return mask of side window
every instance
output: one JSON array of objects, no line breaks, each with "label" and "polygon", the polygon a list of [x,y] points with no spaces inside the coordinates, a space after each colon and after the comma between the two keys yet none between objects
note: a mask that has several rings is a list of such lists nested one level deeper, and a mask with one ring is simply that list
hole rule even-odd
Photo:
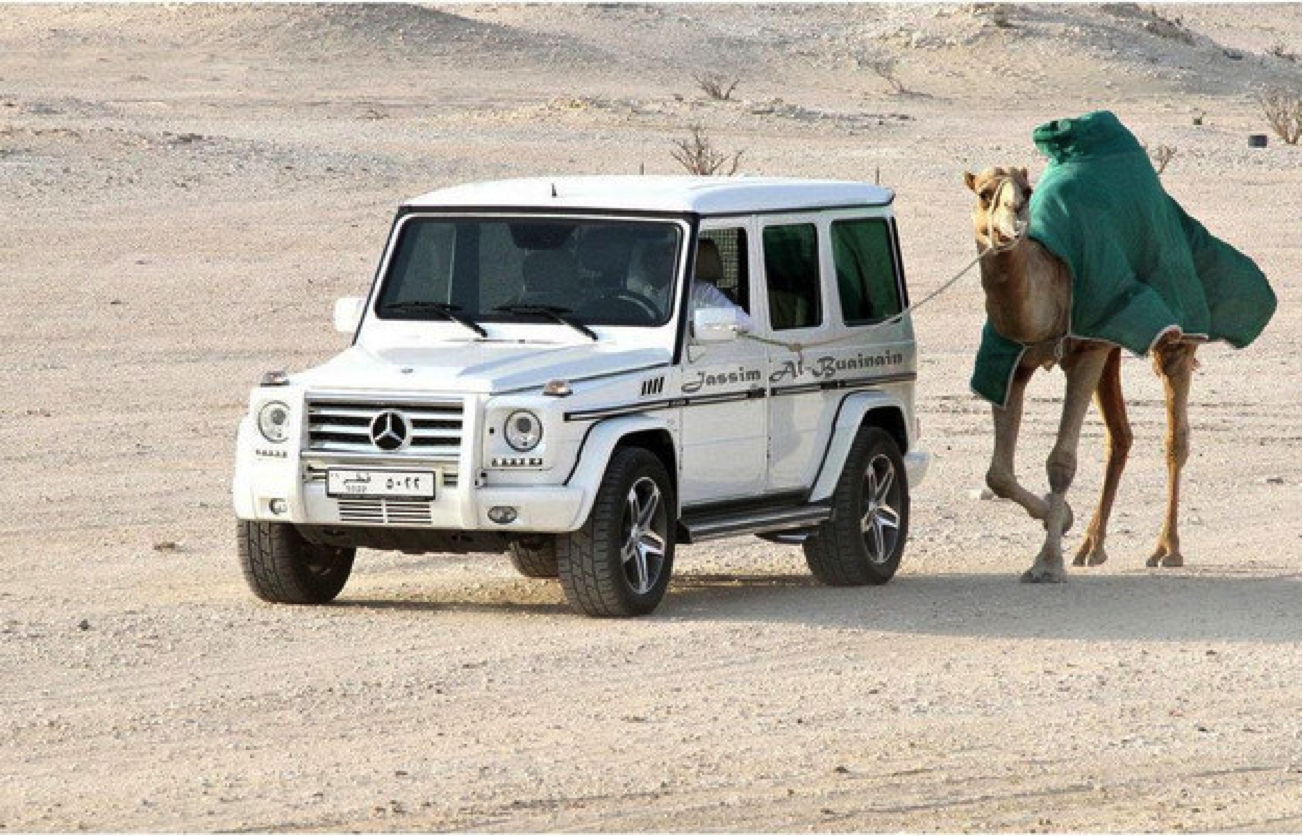
[{"label": "side window", "polygon": [[750,312],[747,248],[747,236],[743,228],[706,229],[700,232],[698,247],[699,253],[694,282],[710,282],[743,311]]},{"label": "side window", "polygon": [[762,237],[768,302],[772,329],[785,330],[812,327],[822,322],[817,232],[815,224],[796,224],[765,227]]},{"label": "side window", "polygon": [[832,224],[832,241],[839,296],[846,324],[859,324],[883,319],[901,313],[901,304],[889,227],[885,221],[878,219],[837,221]]}]

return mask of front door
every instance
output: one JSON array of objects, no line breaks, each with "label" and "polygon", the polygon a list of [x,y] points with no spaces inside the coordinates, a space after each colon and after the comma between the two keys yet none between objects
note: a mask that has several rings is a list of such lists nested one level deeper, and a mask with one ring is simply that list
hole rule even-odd
[{"label": "front door", "polygon": [[[748,498],[764,492],[768,462],[766,391],[767,360],[763,345],[743,338],[721,343],[702,344],[694,342],[690,333],[684,359],[680,394],[683,398],[680,498],[684,506],[707,501]],[[691,323],[693,306],[731,304],[747,313],[751,306],[747,223],[740,221],[703,223],[696,266],[688,280],[695,283],[686,315]]]}]

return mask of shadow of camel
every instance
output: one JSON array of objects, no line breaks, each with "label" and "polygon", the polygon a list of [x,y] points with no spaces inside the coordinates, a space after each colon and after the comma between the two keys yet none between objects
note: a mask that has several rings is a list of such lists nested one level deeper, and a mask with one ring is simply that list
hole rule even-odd
[{"label": "shadow of camel", "polygon": [[884,587],[827,588],[804,576],[688,576],[677,578],[662,609],[669,616],[681,620],[780,621],[855,630],[978,637],[1029,638],[1093,641],[1243,641],[1269,643],[1298,643],[1303,632],[1299,576],[1117,575],[1079,575],[1062,585],[1029,585],[1008,574],[900,575]]},{"label": "shadow of camel", "polygon": [[[821,585],[808,575],[737,575],[685,574],[676,576],[664,601],[649,619],[670,622],[733,622],[786,623],[867,632],[1082,641],[1236,641],[1266,643],[1299,643],[1303,627],[1298,574],[1252,576],[1175,574],[1079,575],[1062,585],[1027,585],[1008,574],[952,573],[929,575],[900,574],[887,586],[834,588]],[[537,590],[512,601],[508,587],[520,581],[504,581],[491,600],[465,590],[432,590],[427,597],[398,599],[340,599],[334,607],[436,613],[483,613],[502,616],[579,618],[568,609],[555,582],[547,582],[546,600],[539,600]],[[618,620],[592,623],[618,625]]]}]

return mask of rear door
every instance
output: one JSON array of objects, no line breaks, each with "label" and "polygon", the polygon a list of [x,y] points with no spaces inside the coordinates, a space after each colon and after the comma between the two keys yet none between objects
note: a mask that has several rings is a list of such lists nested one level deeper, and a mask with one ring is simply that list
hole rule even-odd
[{"label": "rear door", "polygon": [[809,344],[835,337],[825,286],[827,228],[816,215],[766,216],[761,223],[759,255],[762,267],[764,314],[757,326],[766,338],[768,377],[769,466],[765,490],[774,493],[805,489],[812,483],[822,457],[835,409],[834,395],[822,386],[827,370],[822,361],[828,354],[826,347],[806,348]]}]

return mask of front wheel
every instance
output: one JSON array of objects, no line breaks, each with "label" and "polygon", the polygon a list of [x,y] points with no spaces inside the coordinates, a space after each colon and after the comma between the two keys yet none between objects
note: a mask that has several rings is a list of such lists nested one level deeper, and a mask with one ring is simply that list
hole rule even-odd
[{"label": "front wheel", "polygon": [[268,602],[298,604],[322,604],[333,600],[342,590],[350,576],[356,549],[340,548],[310,543],[290,524],[242,521],[238,523],[237,540],[239,559],[246,582],[257,597]]},{"label": "front wheel", "polygon": [[585,525],[579,530],[556,537],[558,573],[571,609],[592,617],[628,617],[651,613],[664,596],[672,572],[676,502],[671,481],[659,458],[642,448],[617,448],[610,462]]},{"label": "front wheel", "polygon": [[558,568],[555,539],[541,536],[520,539],[510,544],[509,555],[512,565],[521,576],[536,579],[554,579],[558,577]]},{"label": "front wheel", "polygon": [[833,496],[833,514],[804,544],[806,560],[814,576],[823,583],[834,586],[884,584],[893,577],[901,561],[909,523],[909,487],[902,457],[893,437],[879,428],[863,427],[856,436]]}]

